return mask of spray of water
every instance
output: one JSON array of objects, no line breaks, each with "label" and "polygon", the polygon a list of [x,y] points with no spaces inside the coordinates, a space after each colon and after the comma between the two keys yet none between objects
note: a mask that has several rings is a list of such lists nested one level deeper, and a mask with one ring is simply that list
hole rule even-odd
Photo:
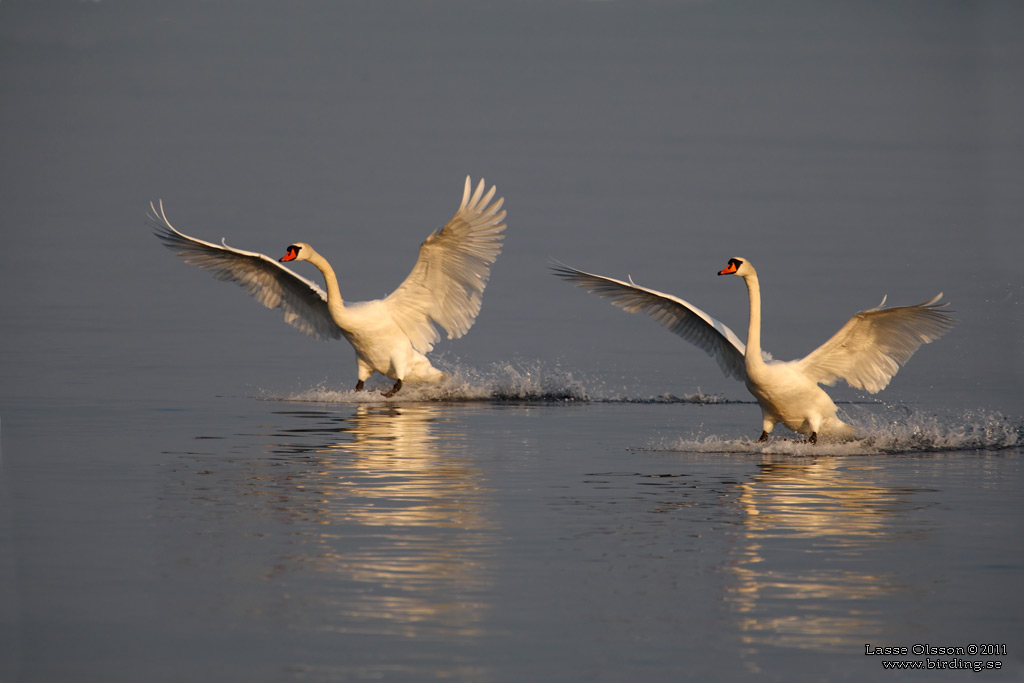
[{"label": "spray of water", "polygon": [[1011,418],[995,411],[967,410],[959,413],[943,414],[920,412],[904,405],[856,404],[843,406],[843,419],[855,426],[859,438],[843,442],[820,441],[812,445],[804,438],[781,429],[763,444],[748,438],[733,439],[719,435],[692,434],[673,438],[663,438],[651,444],[651,449],[658,450],[711,453],[757,453],[771,455],[837,456],[973,450],[996,450],[1024,447],[1024,418]]},{"label": "spray of water", "polygon": [[492,364],[481,370],[460,364],[436,363],[450,376],[442,383],[422,385],[408,384],[392,399],[384,399],[382,394],[391,387],[392,381],[375,376],[367,383],[365,392],[333,389],[323,385],[284,396],[263,392],[262,399],[333,403],[378,403],[386,401],[403,403],[433,401],[452,402],[491,401],[548,402],[620,402],[643,403],[725,403],[724,398],[699,392],[681,396],[670,395],[642,396],[626,387],[613,388],[603,380],[578,371],[567,369],[560,363],[552,364],[534,360],[517,359]]},{"label": "spray of water", "polygon": [[[738,436],[697,432],[679,436],[659,437],[646,447],[653,450],[711,453],[750,453],[811,456],[1005,449],[1024,447],[1024,418],[1011,418],[997,412],[970,409],[952,414],[925,413],[904,405],[878,403],[841,405],[841,417],[856,428],[859,438],[845,442],[809,444],[805,438],[778,427],[767,443],[757,443],[746,435]],[[391,387],[392,381],[376,376],[368,382],[365,391],[340,390],[323,385],[282,396],[264,392],[261,399],[303,402],[361,404],[434,402],[508,401],[515,402],[694,403],[710,405],[733,403],[720,396],[697,393],[680,396],[668,394],[646,396],[627,387],[613,387],[600,377],[565,368],[562,364],[520,359],[495,363],[481,370],[441,359],[438,365],[450,376],[442,383],[426,385],[407,384],[393,399],[385,399],[382,394]]]}]

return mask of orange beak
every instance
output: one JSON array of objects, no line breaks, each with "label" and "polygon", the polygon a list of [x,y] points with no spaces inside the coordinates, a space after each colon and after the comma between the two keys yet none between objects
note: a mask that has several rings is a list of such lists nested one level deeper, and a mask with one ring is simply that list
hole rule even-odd
[{"label": "orange beak", "polygon": [[717,274],[722,275],[733,274],[738,270],[735,264],[730,262],[726,267]]},{"label": "orange beak", "polygon": [[281,262],[287,262],[295,260],[297,256],[297,250],[292,247],[289,247],[285,256],[282,257],[278,260]]}]

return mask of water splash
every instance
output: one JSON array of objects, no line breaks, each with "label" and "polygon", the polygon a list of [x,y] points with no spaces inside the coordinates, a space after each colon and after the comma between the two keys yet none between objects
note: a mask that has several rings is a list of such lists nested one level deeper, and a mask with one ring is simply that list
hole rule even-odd
[{"label": "water splash", "polygon": [[392,381],[376,376],[367,382],[366,391],[337,390],[323,385],[286,395],[262,392],[260,399],[306,402],[337,403],[423,402],[428,401],[457,402],[482,401],[555,402],[688,403],[715,404],[729,402],[724,397],[697,392],[680,396],[669,394],[645,396],[626,387],[612,388],[603,380],[578,371],[568,369],[557,363],[518,359],[494,363],[482,370],[458,364],[436,363],[450,376],[444,382],[428,385],[407,384],[393,399],[386,399],[381,395],[391,387]]},{"label": "water splash", "polygon": [[886,412],[856,418],[856,424],[861,432],[865,433],[864,441],[881,452],[891,453],[903,452],[984,449],[1004,449],[1024,446],[1024,418],[1011,418],[999,412],[980,410],[967,410],[959,414],[943,415],[918,412],[903,405],[894,418],[891,406],[886,406]]},{"label": "water splash", "polygon": [[[872,402],[841,404],[841,417],[855,427],[860,437],[848,442],[810,444],[802,437],[779,427],[767,443],[757,443],[747,435],[737,438],[699,432],[679,437],[664,437],[652,442],[646,449],[706,453],[751,453],[808,456],[832,455],[836,456],[948,451],[1024,448],[1024,418],[1011,418],[998,412],[975,410],[946,415],[918,411],[908,406]],[[450,376],[443,383],[428,385],[408,385],[395,397],[387,399],[382,396],[392,385],[391,380],[377,376],[368,381],[366,391],[337,390],[323,385],[285,395],[264,392],[258,398],[281,401],[358,404],[497,401],[557,403],[577,402],[650,404],[681,403],[710,405],[746,403],[700,392],[678,396],[670,394],[646,395],[626,387],[612,387],[605,380],[580,371],[565,368],[561,363],[518,359],[494,363],[481,370],[456,363],[437,363]]]},{"label": "water splash", "polygon": [[1024,447],[1024,418],[1011,418],[998,412],[979,410],[968,410],[958,414],[942,415],[917,411],[905,405],[864,404],[844,406],[845,419],[855,426],[860,438],[845,442],[821,442],[812,445],[802,437],[788,433],[775,435],[763,444],[748,438],[733,439],[699,433],[678,438],[663,438],[651,444],[650,449],[704,453],[758,453],[768,455],[833,456],[976,450],[998,450]]}]

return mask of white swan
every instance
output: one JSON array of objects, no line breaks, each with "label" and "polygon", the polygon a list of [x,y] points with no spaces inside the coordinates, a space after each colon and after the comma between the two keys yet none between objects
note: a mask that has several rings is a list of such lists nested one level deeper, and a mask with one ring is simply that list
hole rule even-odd
[{"label": "white swan", "polygon": [[780,422],[793,431],[807,435],[813,444],[820,435],[833,439],[853,439],[853,428],[836,417],[837,407],[819,384],[833,385],[840,378],[853,387],[875,393],[886,387],[892,377],[923,343],[929,343],[945,334],[955,323],[949,313],[939,309],[949,304],[939,303],[942,293],[922,304],[886,309],[884,297],[879,307],[856,314],[828,341],[803,359],[785,362],[774,360],[761,349],[761,308],[759,284],[755,269],[746,258],[733,258],[718,275],[738,275],[747,285],[750,311],[747,344],[743,343],[731,329],[691,304],[679,298],[627,282],[588,273],[560,264],[551,266],[555,274],[607,299],[629,313],[645,312],[669,330],[699,347],[715,358],[725,374],[743,381],[762,407],[763,429],[759,441],[765,441],[775,425]]},{"label": "white swan", "polygon": [[218,279],[236,282],[268,308],[282,308],[286,322],[319,339],[345,337],[355,349],[358,375],[357,392],[374,371],[396,380],[393,388],[384,395],[389,398],[401,389],[404,381],[423,382],[440,381],[444,376],[425,356],[441,338],[435,324],[445,329],[449,339],[462,337],[473,324],[481,306],[481,299],[493,264],[501,250],[505,227],[502,197],[492,202],[497,188],[493,187],[486,193],[483,178],[473,192],[470,177],[466,178],[463,201],[451,221],[423,241],[413,270],[396,290],[383,299],[354,303],[343,303],[335,273],[329,262],[304,242],[292,243],[280,261],[308,261],[323,273],[327,289],[326,293],[314,283],[264,255],[199,240],[177,231],[166,218],[161,201],[159,207],[151,205],[150,222],[160,240],[188,263],[214,271]]}]

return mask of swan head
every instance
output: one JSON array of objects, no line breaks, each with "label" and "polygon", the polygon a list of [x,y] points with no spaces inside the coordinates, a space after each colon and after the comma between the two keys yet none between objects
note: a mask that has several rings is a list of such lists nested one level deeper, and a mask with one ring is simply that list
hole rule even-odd
[{"label": "swan head", "polygon": [[718,275],[736,275],[742,277],[755,274],[754,268],[746,258],[734,257],[729,260],[727,265],[723,270],[719,271]]},{"label": "swan head", "polygon": [[315,252],[310,245],[303,242],[297,242],[288,246],[285,255],[279,259],[280,262],[301,261],[310,259]]}]

